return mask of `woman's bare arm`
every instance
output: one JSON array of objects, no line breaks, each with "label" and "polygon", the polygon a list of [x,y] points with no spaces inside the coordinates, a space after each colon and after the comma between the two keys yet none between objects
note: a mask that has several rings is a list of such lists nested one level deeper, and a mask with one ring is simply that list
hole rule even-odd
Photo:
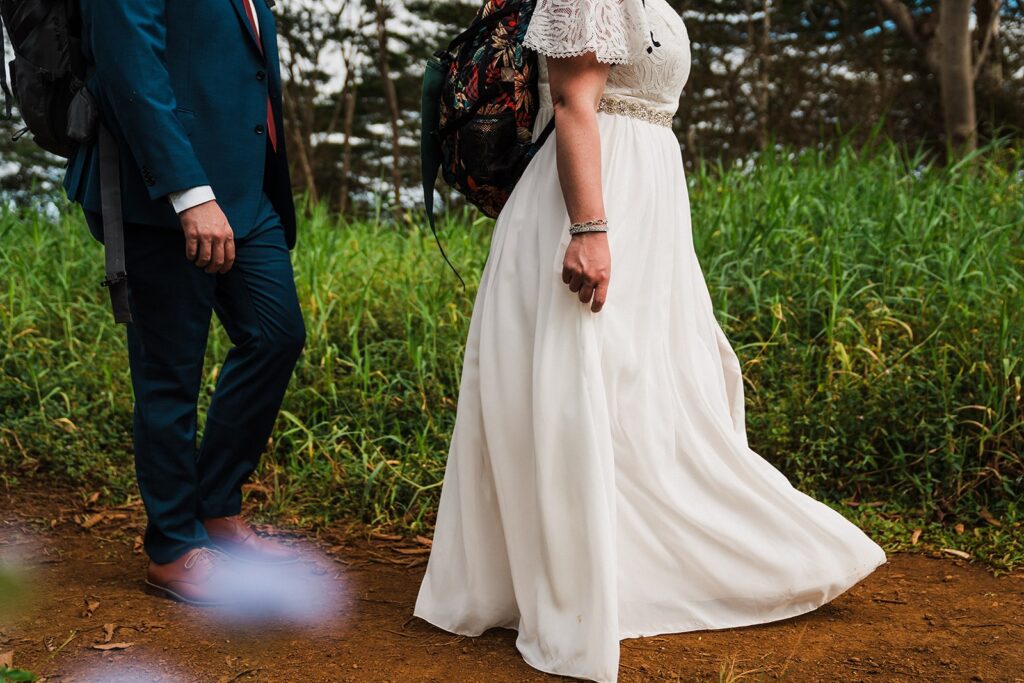
[{"label": "woman's bare arm", "polygon": [[[579,57],[548,60],[549,79],[555,114],[557,163],[560,183],[570,222],[577,223],[606,218],[603,200],[601,147],[597,118],[597,108],[607,81],[609,66],[598,62],[594,54],[589,53]],[[605,304],[610,277],[611,257],[606,233],[587,233],[572,236],[563,263],[563,280],[582,302],[591,304],[593,312],[599,312]]]}]

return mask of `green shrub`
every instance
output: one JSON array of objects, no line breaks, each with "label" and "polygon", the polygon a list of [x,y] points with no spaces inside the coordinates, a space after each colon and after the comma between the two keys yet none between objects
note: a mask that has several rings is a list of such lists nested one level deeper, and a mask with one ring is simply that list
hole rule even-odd
[{"label": "green shrub", "polygon": [[[880,501],[936,519],[977,521],[979,515],[1019,520],[1024,482],[1024,405],[1021,398],[1024,355],[1024,167],[1014,151],[996,148],[974,163],[940,170],[887,146],[870,153],[851,149],[769,155],[748,169],[697,167],[690,188],[696,246],[721,320],[746,367],[749,441],[805,491],[829,501]],[[270,490],[273,509],[325,518],[355,515],[372,522],[395,522],[417,530],[429,525],[437,500],[454,410],[473,293],[486,255],[491,223],[468,215],[450,216],[443,227],[447,248],[471,285],[462,293],[419,221],[397,226],[373,221],[345,222],[316,209],[301,228],[296,270],[310,338],[260,476]],[[73,207],[62,207],[59,221],[37,211],[0,213],[0,476],[10,480],[36,473],[131,492],[130,395],[122,331],[113,325],[100,287],[101,257]],[[218,331],[211,344],[205,391],[207,398],[228,342]]]}]

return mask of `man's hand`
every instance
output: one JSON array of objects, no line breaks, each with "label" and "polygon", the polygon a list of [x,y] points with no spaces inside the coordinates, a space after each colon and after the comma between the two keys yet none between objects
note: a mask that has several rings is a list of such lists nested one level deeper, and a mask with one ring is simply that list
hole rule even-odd
[{"label": "man's hand", "polygon": [[179,215],[186,240],[186,257],[209,274],[226,273],[232,268],[235,258],[235,249],[233,231],[225,215],[216,201],[210,201],[186,210]]},{"label": "man's hand", "polygon": [[611,257],[607,233],[595,232],[574,235],[567,248],[563,263],[563,280],[569,287],[572,292],[577,293],[581,302],[585,304],[591,303],[592,312],[597,313],[601,311],[606,301],[611,269]]}]

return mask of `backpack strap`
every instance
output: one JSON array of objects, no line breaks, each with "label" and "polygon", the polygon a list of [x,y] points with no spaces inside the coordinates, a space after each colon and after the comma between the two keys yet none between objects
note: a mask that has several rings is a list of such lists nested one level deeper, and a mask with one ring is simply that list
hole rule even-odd
[{"label": "backpack strap", "polygon": [[459,46],[485,29],[490,28],[512,13],[520,10],[519,3],[511,2],[503,8],[475,22],[452,40],[447,49],[448,53],[454,53]]},{"label": "backpack strap", "polygon": [[4,117],[10,119],[13,113],[12,104],[13,96],[8,82],[6,58],[6,44],[4,34],[4,26],[2,18],[0,16],[0,87],[4,95]]},{"label": "backpack strap", "polygon": [[434,210],[434,196],[435,186],[442,160],[439,130],[440,126],[440,92],[445,76],[442,61],[437,55],[429,60],[425,70],[421,103],[421,168],[423,195],[427,218],[433,235],[443,258],[459,280],[464,290],[466,289],[465,281],[450,260],[443,246],[436,229]]},{"label": "backpack strap", "polygon": [[125,251],[124,244],[124,227],[122,210],[119,157],[117,144],[109,130],[101,124],[99,128],[99,145],[101,206],[102,210],[106,278],[101,285],[109,289],[115,322],[120,323],[130,323],[132,319],[129,306]]}]

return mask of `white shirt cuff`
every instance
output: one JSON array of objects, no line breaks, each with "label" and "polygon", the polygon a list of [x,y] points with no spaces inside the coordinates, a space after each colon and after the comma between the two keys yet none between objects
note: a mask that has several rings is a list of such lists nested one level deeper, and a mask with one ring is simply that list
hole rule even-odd
[{"label": "white shirt cuff", "polygon": [[199,205],[216,199],[211,186],[200,186],[180,192],[169,193],[168,197],[176,213],[180,214],[187,210]]}]

